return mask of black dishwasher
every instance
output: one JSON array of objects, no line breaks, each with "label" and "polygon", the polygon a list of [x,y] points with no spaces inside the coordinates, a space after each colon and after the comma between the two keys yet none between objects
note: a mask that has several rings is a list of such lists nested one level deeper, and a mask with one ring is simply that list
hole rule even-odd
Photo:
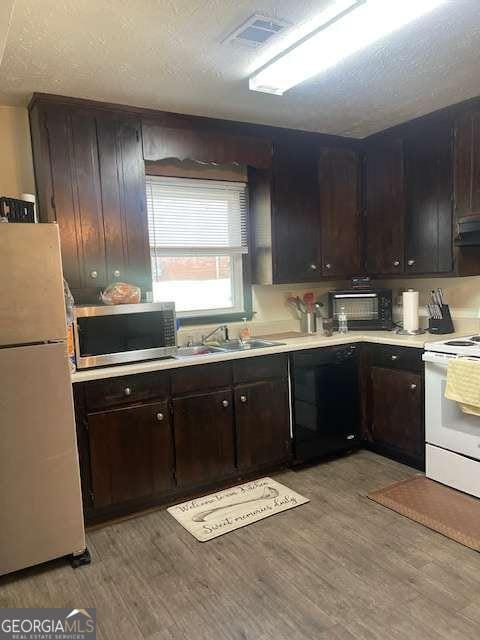
[{"label": "black dishwasher", "polygon": [[346,346],[328,347],[292,353],[291,359],[293,408],[293,427],[294,461],[300,463],[331,454],[355,448],[359,442],[359,389],[357,367],[357,345]]}]

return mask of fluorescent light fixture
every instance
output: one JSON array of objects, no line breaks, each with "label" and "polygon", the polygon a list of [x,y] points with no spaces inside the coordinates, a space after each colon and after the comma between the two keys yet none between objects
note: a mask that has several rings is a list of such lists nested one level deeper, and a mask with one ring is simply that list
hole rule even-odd
[{"label": "fluorescent light fixture", "polygon": [[0,64],[1,64],[3,57],[6,45],[7,38],[9,31],[11,25],[14,7],[16,0],[0,0]]},{"label": "fluorescent light fixture", "polygon": [[290,88],[334,66],[338,63],[382,38],[394,32],[445,3],[445,0],[339,0],[323,13],[324,21],[306,36],[254,73],[249,80],[249,89],[257,91],[281,95]]}]

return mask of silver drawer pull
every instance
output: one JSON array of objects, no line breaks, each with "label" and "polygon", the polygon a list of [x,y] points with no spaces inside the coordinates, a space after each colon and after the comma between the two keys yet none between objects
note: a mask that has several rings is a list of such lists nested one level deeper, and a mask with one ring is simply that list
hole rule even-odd
[{"label": "silver drawer pull", "polygon": [[242,395],[240,396],[240,400],[242,403],[246,403],[247,401],[247,397],[244,395]]},{"label": "silver drawer pull", "polygon": [[119,278],[121,274],[120,270],[116,269],[115,271],[114,269],[113,275],[115,278]]},{"label": "silver drawer pull", "polygon": [[130,387],[126,387],[124,390],[124,395],[126,396],[130,396],[132,392],[132,389]]},{"label": "silver drawer pull", "polygon": [[330,268],[331,270],[331,265],[330,263],[326,263],[325,266],[325,268],[329,270]]},{"label": "silver drawer pull", "polygon": [[229,405],[229,401],[227,400],[223,400],[222,403],[221,403],[224,408],[227,408]]},{"label": "silver drawer pull", "polygon": [[317,265],[313,263],[309,265],[309,269],[312,271],[318,270],[317,269]]},{"label": "silver drawer pull", "polygon": [[98,272],[96,270],[92,270],[90,273],[90,276],[92,279],[96,279],[98,276]]},{"label": "silver drawer pull", "polygon": [[415,264],[415,260],[413,259],[409,259],[407,263],[409,267],[410,266],[413,266]]},{"label": "silver drawer pull", "polygon": [[393,266],[398,267],[400,265],[400,261],[398,260],[394,260],[393,265]]},{"label": "silver drawer pull", "polygon": [[416,384],[412,383],[411,385],[410,383],[410,388],[412,391],[416,390],[417,386]]},{"label": "silver drawer pull", "polygon": [[398,355],[392,355],[391,358],[392,361],[394,361],[398,360]]},{"label": "silver drawer pull", "polygon": [[156,420],[159,421],[159,422],[164,420],[164,414],[160,412],[159,411],[156,415]]}]

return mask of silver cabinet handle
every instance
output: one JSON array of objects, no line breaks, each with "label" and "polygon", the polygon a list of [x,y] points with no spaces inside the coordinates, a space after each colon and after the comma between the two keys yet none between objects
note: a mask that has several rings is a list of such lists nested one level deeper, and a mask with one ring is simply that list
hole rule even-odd
[{"label": "silver cabinet handle", "polygon": [[132,389],[130,387],[126,387],[124,390],[124,395],[126,396],[130,396],[132,392]]},{"label": "silver cabinet handle", "polygon": [[407,263],[409,267],[410,266],[413,266],[415,264],[415,260],[413,259],[409,259]]},{"label": "silver cabinet handle", "polygon": [[224,408],[227,408],[229,405],[229,401],[227,400],[223,400],[222,403],[221,403]]},{"label": "silver cabinet handle", "polygon": [[90,276],[92,279],[96,279],[98,276],[98,272],[96,270],[92,270],[90,273]]},{"label": "silver cabinet handle", "polygon": [[329,270],[330,268],[331,270],[331,265],[330,263],[326,263],[325,266],[325,268]]},{"label": "silver cabinet handle", "polygon": [[121,274],[120,270],[116,269],[115,271],[114,269],[113,275],[115,278],[119,278]]},{"label": "silver cabinet handle", "polygon": [[392,355],[391,358],[392,361],[394,361],[398,360],[398,355]]},{"label": "silver cabinet handle", "polygon": [[316,271],[317,269],[317,265],[313,263],[309,265],[309,269],[312,271]]},{"label": "silver cabinet handle", "polygon": [[416,390],[417,386],[416,384],[412,383],[411,385],[410,383],[410,388],[412,391]]},{"label": "silver cabinet handle", "polygon": [[164,420],[164,414],[160,412],[159,411],[156,415],[156,420],[159,421],[159,422]]},{"label": "silver cabinet handle", "polygon": [[400,261],[398,260],[394,260],[393,265],[393,266],[398,267],[400,265]]},{"label": "silver cabinet handle", "polygon": [[242,403],[246,403],[247,401],[247,397],[244,395],[242,395],[240,396],[240,400]]}]

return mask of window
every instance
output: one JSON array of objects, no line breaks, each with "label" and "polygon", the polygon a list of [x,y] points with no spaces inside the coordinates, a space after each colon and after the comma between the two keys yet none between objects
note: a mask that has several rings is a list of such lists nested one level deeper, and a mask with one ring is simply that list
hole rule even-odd
[{"label": "window", "polygon": [[147,176],[146,190],[154,301],[175,301],[178,317],[199,317],[239,313],[245,312],[244,297],[243,258],[248,251],[247,242],[247,208],[248,196],[246,183],[194,179]]}]

